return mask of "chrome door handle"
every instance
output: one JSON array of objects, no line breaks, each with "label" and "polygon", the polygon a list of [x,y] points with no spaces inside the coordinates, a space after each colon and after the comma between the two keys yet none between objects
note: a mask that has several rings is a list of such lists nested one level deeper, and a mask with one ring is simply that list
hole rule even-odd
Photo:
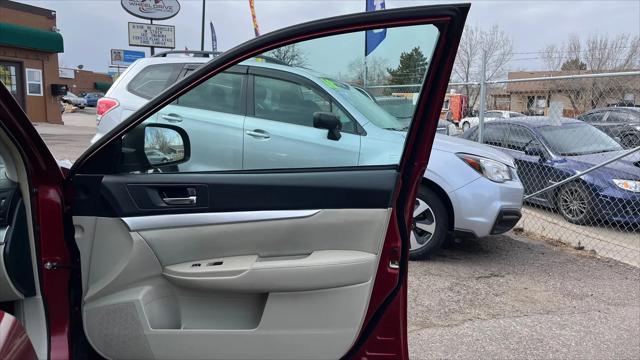
[{"label": "chrome door handle", "polygon": [[181,116],[174,114],[164,114],[166,115],[161,115],[161,118],[170,122],[182,122],[183,120]]},{"label": "chrome door handle", "polygon": [[187,197],[174,198],[166,197],[161,199],[167,204],[170,205],[192,205],[196,204],[197,200],[197,196],[189,196]]},{"label": "chrome door handle", "polygon": [[246,134],[255,138],[262,139],[268,139],[270,138],[270,134],[263,130],[258,129],[254,130],[250,130],[246,131]]}]

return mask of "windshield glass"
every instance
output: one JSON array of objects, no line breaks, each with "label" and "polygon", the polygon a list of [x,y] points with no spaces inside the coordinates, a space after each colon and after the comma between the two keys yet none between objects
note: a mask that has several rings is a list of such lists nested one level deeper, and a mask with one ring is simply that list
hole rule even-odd
[{"label": "windshield glass", "polygon": [[[588,124],[582,123],[571,123],[558,126],[551,125],[539,127],[538,130],[544,139],[553,151],[561,155],[566,156],[590,154],[622,150],[622,148],[615,140],[596,128]],[[586,141],[568,141],[568,139],[583,139]]]},{"label": "windshield glass", "polygon": [[[324,83],[332,83],[331,87],[339,94],[342,100],[346,101],[353,106],[369,120],[375,125],[383,129],[396,130],[404,130],[406,127],[406,123],[400,121],[395,117],[390,114],[368,97],[363,94],[355,88],[346,84],[334,80],[323,78]],[[409,122],[412,118],[408,118]]]}]

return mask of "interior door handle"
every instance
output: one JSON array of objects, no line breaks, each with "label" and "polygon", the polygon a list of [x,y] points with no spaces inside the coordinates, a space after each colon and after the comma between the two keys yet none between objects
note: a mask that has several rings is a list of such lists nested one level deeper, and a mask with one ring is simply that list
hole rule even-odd
[{"label": "interior door handle", "polygon": [[161,118],[170,122],[182,122],[183,120],[181,116],[176,114],[163,114],[165,115],[161,115]]},{"label": "interior door handle", "polygon": [[166,204],[171,205],[195,205],[197,202],[197,196],[193,195],[194,196],[182,197],[163,197],[162,199]]},{"label": "interior door handle", "polygon": [[257,129],[253,130],[250,130],[246,131],[246,134],[255,138],[262,139],[268,139],[270,138],[270,134],[267,132],[263,130]]}]

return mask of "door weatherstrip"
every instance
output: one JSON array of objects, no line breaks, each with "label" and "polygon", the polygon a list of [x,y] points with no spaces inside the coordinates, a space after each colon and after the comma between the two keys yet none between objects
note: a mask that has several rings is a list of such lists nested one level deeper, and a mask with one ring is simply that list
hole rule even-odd
[{"label": "door weatherstrip", "polygon": [[275,210],[273,211],[251,211],[212,213],[169,214],[134,217],[126,217],[122,219],[127,225],[130,231],[136,231],[160,229],[212,225],[251,222],[300,218],[310,217],[321,211],[319,210]]}]

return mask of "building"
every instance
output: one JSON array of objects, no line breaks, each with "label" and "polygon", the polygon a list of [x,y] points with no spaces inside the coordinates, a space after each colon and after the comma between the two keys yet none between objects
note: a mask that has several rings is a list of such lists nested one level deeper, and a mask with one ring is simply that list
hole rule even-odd
[{"label": "building", "polygon": [[87,71],[89,70],[61,68],[59,72],[60,83],[67,85],[69,91],[77,95],[92,92],[100,92],[105,93],[112,84],[114,80],[110,74]]},{"label": "building", "polygon": [[[581,78],[576,79],[566,78],[554,80],[536,80],[507,83],[506,87],[499,89],[493,89],[489,98],[489,108],[515,111],[530,115],[547,115],[550,107],[555,106],[562,109],[564,116],[575,117],[593,108],[617,105],[635,105],[640,104],[640,76]],[[568,76],[594,73],[587,71],[520,71],[516,72],[509,72],[508,79],[530,79],[551,77]]]},{"label": "building", "polygon": [[0,80],[9,90],[17,100],[32,121],[58,123],[62,123],[61,113],[57,98],[52,91],[52,84],[58,84],[60,80],[58,74],[58,54],[64,51],[63,36],[57,32],[55,11],[6,0],[0,0]]}]

